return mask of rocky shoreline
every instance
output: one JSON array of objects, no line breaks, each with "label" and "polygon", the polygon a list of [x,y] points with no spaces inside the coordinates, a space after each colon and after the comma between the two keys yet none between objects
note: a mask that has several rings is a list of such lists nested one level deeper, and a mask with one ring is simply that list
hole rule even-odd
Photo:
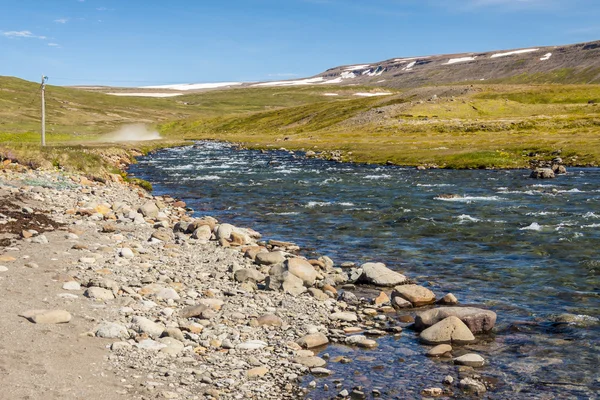
[{"label": "rocky shoreline", "polygon": [[[479,355],[465,351],[462,345],[477,342],[477,335],[492,332],[496,319],[495,312],[471,307],[457,307],[458,300],[449,293],[440,298],[430,290],[379,263],[337,265],[328,256],[307,260],[299,255],[300,248],[292,243],[274,240],[264,241],[253,229],[236,227],[208,216],[193,218],[183,202],[167,196],[154,197],[139,188],[115,180],[95,183],[82,176],[53,171],[30,170],[8,162],[0,173],[2,208],[0,212],[0,287],[35,281],[48,292],[44,298],[36,297],[37,289],[22,296],[14,306],[5,308],[3,316],[28,333],[31,342],[60,341],[67,331],[77,339],[84,356],[87,346],[103,346],[103,373],[113,377],[114,386],[102,398],[163,398],[174,399],[239,398],[274,399],[311,397],[311,390],[326,391],[331,398],[386,398],[385,392],[354,387],[324,388],[317,377],[331,374],[327,364],[352,360],[329,360],[325,346],[331,342],[368,349],[377,347],[377,336],[402,334],[403,329],[419,330],[424,354],[456,365],[456,375],[439,377],[439,386],[424,388],[423,397],[451,396],[465,392],[481,395],[490,387],[477,369],[487,362]],[[377,289],[377,295],[366,298],[354,293],[361,284]],[[307,373],[316,377],[305,388],[298,384]],[[51,326],[49,335],[40,336],[35,326]],[[16,387],[13,398],[26,392]],[[88,385],[98,385],[90,376]]]}]

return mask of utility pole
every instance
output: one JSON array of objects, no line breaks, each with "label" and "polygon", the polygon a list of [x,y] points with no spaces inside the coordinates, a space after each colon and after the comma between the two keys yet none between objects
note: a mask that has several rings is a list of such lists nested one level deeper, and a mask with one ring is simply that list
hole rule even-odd
[{"label": "utility pole", "polygon": [[48,78],[42,74],[41,89],[41,122],[42,126],[41,135],[41,144],[43,147],[46,146],[45,133],[45,82],[46,82]]}]

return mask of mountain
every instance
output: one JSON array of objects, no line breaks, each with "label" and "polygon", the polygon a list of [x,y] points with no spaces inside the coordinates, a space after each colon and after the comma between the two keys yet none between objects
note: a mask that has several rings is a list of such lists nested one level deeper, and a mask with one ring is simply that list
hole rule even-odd
[{"label": "mountain", "polygon": [[396,88],[417,87],[431,85],[472,82],[484,83],[546,83],[581,84],[600,83],[600,41],[569,45],[529,48],[475,53],[466,53],[397,58],[367,64],[339,66],[307,79],[277,82],[266,82],[258,85],[265,86],[280,86],[314,84],[355,84]]}]

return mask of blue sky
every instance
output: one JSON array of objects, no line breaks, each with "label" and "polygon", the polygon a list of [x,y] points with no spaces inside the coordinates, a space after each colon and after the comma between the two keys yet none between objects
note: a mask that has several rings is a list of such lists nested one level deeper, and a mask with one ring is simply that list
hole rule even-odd
[{"label": "blue sky", "polygon": [[99,84],[122,86],[200,82],[280,80],[314,75],[330,67],[347,64],[374,62],[396,57],[504,49],[583,42],[600,39],[600,0],[257,0],[168,0],[0,0],[0,75],[9,75],[37,81],[42,72],[50,77],[50,83],[62,85]]}]

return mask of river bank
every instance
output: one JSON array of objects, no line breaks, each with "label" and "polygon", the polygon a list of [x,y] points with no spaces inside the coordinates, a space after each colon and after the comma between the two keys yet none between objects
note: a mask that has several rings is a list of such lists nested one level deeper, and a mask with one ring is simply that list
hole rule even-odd
[{"label": "river bank", "polygon": [[[301,152],[243,150],[221,143],[207,142],[184,148],[162,151],[143,158],[128,170],[135,176],[152,180],[157,194],[175,193],[196,210],[195,217],[208,214],[237,225],[255,227],[269,239],[285,240],[291,237],[302,249],[301,255],[314,259],[326,254],[338,264],[383,261],[392,269],[417,279],[441,297],[447,291],[453,292],[463,304],[482,305],[500,313],[493,342],[475,349],[490,361],[483,371],[501,382],[493,398],[513,398],[538,393],[542,396],[585,396],[597,383],[591,371],[598,355],[594,333],[598,328],[594,243],[597,237],[595,206],[599,199],[600,187],[598,169],[569,169],[567,174],[550,180],[531,179],[529,170],[418,170],[411,168],[334,162],[305,158]],[[443,370],[452,373],[452,364],[426,361],[416,332],[405,329],[399,339],[384,336],[375,350],[350,351],[355,361],[348,364],[333,363],[328,366],[335,374],[317,381],[334,388],[343,379],[352,386],[383,387],[398,394],[419,396],[422,389],[416,383]],[[348,349],[334,345],[326,350],[334,358],[347,355]],[[374,298],[379,291],[364,292],[364,285],[356,288],[358,297]]]},{"label": "river bank", "polygon": [[[303,375],[309,373],[315,377],[331,374],[327,364],[345,361],[328,359],[323,343],[345,343],[354,348],[376,348],[378,342],[365,336],[398,335],[410,324],[391,317],[395,312],[392,303],[401,308],[435,302],[435,295],[426,288],[410,285],[408,279],[379,265],[339,269],[327,257],[308,262],[294,254],[298,248],[287,242],[257,243],[257,232],[216,223],[212,218],[194,219],[185,211],[185,205],[167,196],[153,197],[139,189],[116,182],[93,182],[82,176],[50,171],[33,171],[8,163],[2,173],[3,218],[2,283],[5,288],[27,286],[27,291],[3,291],[3,316],[5,333],[17,331],[32,342],[13,340],[3,368],[8,372],[3,379],[14,399],[47,391],[49,398],[65,398],[89,395],[96,399],[99,381],[109,389],[103,398],[299,398],[318,385],[316,379],[303,389],[298,386]],[[338,293],[339,285],[358,279],[357,274],[371,283],[384,283],[388,289],[376,289],[374,298],[361,299],[351,293],[352,285]],[[53,341],[66,353],[44,357],[44,369],[25,372],[35,364],[32,360],[17,368],[16,359],[29,358]],[[386,395],[374,387],[369,394],[342,384],[330,388],[330,397]],[[456,385],[443,386],[444,376],[424,378],[422,389],[462,392]],[[83,365],[88,361],[99,367],[91,374],[80,374],[77,384],[71,384],[72,375],[66,365]],[[485,384],[465,382],[463,387],[484,391]],[[405,288],[392,295],[392,286],[400,284]],[[412,288],[418,294],[399,294]],[[439,383],[434,387],[427,386],[432,380]]]}]

